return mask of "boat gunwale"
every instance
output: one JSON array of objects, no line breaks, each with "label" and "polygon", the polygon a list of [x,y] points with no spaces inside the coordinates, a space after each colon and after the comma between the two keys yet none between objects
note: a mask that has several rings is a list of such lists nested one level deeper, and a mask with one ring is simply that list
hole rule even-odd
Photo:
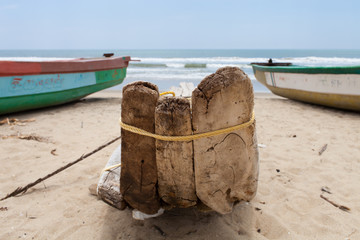
[{"label": "boat gunwale", "polygon": [[257,71],[268,72],[278,72],[291,73],[324,74],[360,74],[360,65],[352,66],[320,66],[322,67],[316,66],[304,66],[300,65],[280,66],[265,66],[254,64],[250,64],[253,68],[253,69]]},{"label": "boat gunwale", "polygon": [[119,57],[99,58],[77,58],[66,60],[44,61],[0,61],[0,77],[20,76],[29,75],[58,74],[67,73],[92,72],[115,69],[123,68],[127,68],[131,60],[131,56],[123,56]]}]

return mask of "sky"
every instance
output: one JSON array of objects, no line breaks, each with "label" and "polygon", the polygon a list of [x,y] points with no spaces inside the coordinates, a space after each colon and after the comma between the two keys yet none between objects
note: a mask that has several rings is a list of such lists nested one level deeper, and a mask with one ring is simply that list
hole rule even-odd
[{"label": "sky", "polygon": [[360,49],[360,17],[358,13],[360,6],[359,0],[204,0],[87,0],[0,0],[0,49]]}]

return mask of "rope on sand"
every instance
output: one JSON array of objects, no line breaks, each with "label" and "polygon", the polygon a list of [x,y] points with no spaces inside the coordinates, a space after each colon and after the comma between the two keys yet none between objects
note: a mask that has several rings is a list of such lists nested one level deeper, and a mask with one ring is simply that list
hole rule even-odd
[{"label": "rope on sand", "polygon": [[49,174],[42,178],[37,179],[35,182],[30,183],[27,185],[23,187],[19,187],[12,192],[8,194],[3,198],[0,199],[0,201],[2,201],[8,198],[16,196],[20,194],[21,193],[26,193],[27,190],[32,187],[45,180],[62,171],[79,162],[83,160],[97,152],[104,148],[113,143],[121,138],[121,136],[119,136],[108,142],[100,146],[91,152],[81,156],[81,157],[74,161],[69,163],[66,165]]}]

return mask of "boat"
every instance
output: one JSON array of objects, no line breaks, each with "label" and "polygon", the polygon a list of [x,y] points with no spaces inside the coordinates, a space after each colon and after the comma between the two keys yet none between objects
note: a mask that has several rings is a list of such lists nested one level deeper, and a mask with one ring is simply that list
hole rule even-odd
[{"label": "boat", "polygon": [[0,115],[10,113],[62,104],[80,99],[90,94],[122,83],[126,75],[126,71],[130,60],[132,59],[128,56],[122,57],[113,57],[112,54],[104,54],[104,57],[98,58],[83,58],[64,60],[30,62],[32,61],[0,61]]},{"label": "boat", "polygon": [[271,58],[268,63],[251,63],[256,79],[270,90],[274,94],[287,98],[304,102],[326,106],[345,110],[360,111],[360,66],[340,66],[320,67],[292,65],[291,63],[273,63]]}]

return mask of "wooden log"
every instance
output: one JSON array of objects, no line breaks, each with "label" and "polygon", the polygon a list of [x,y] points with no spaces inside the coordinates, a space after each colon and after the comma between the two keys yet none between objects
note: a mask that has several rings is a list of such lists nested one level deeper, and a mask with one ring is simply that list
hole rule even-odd
[{"label": "wooden log", "polygon": [[[157,175],[156,158],[155,139],[153,138],[140,135],[121,129],[122,142],[121,153],[122,169],[121,167],[120,190],[125,201],[132,207],[146,214],[153,214],[157,213],[160,207],[160,201],[157,192]],[[135,82],[124,86],[123,91],[121,118],[124,123],[140,128],[146,131],[154,133],[155,129],[155,122],[154,115],[159,95],[157,86],[153,84],[145,82]]]},{"label": "wooden log", "polygon": [[[234,203],[241,201],[250,201],[255,195],[257,187],[258,167],[258,153],[255,126],[255,121],[250,127],[232,132],[211,137],[194,140],[194,159],[196,190],[198,198],[206,205],[212,209],[222,214],[231,213]],[[192,97],[192,119],[194,134],[207,132],[241,124],[250,120],[251,115],[253,111],[254,101],[253,90],[251,81],[243,71],[235,67],[225,67],[206,77],[193,92]]]},{"label": "wooden log", "polygon": [[[103,201],[116,208],[122,210],[126,208],[126,204],[120,191],[120,175],[121,167],[117,167],[108,171],[103,172],[100,177],[99,181],[97,185],[97,194]],[[121,147],[119,146],[113,153],[106,165],[105,168],[121,163]]]},{"label": "wooden log", "polygon": [[[156,140],[156,159],[158,174],[158,190],[160,198],[171,207],[182,207],[184,208],[196,205],[197,200],[195,189],[195,183],[193,165],[193,141],[181,142],[176,142]],[[184,98],[162,97],[159,101],[155,111],[155,133],[160,135],[177,136],[192,135],[190,101]]]}]

